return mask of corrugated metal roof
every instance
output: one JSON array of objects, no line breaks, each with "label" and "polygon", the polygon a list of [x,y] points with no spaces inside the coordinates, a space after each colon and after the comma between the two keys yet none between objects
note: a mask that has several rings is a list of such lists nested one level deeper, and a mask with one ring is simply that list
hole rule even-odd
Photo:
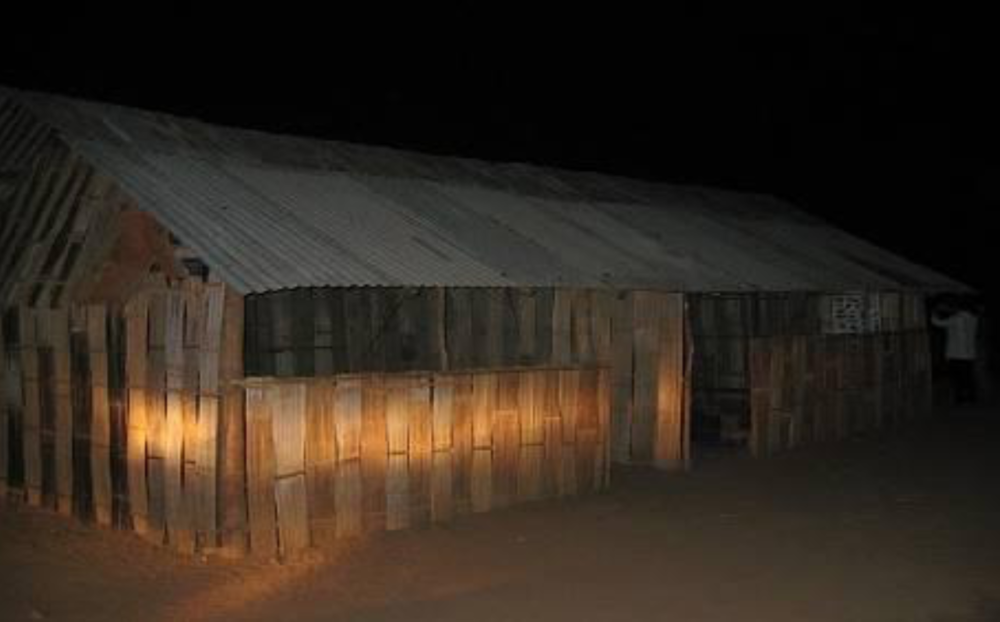
[{"label": "corrugated metal roof", "polygon": [[517,164],[500,164],[217,127],[161,114],[45,95],[0,89],[0,97],[13,97],[56,128],[68,143],[120,184],[232,286],[246,293],[305,286],[561,286],[649,288],[689,291],[915,289],[961,290],[963,285],[827,225],[769,197],[669,185]]}]

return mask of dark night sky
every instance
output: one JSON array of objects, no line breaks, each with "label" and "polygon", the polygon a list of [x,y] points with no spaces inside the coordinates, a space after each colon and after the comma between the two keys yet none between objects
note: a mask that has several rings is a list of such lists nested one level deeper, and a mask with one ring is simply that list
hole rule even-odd
[{"label": "dark night sky", "polygon": [[462,11],[450,17],[465,22],[431,32],[396,18],[392,28],[377,20],[360,29],[352,20],[329,17],[315,29],[276,23],[268,30],[199,25],[198,13],[187,12],[142,28],[91,26],[7,37],[0,67],[0,83],[158,109],[226,124],[489,159],[519,160],[661,180],[759,191],[778,195],[851,231],[991,291],[988,257],[997,236],[985,216],[1000,203],[997,181],[998,97],[992,92],[997,73],[988,41],[966,26],[977,20],[905,15],[794,19],[756,13],[727,19],[687,13],[658,18],[652,27],[638,28],[643,16],[584,30],[565,20],[521,30],[531,15],[503,21]]}]

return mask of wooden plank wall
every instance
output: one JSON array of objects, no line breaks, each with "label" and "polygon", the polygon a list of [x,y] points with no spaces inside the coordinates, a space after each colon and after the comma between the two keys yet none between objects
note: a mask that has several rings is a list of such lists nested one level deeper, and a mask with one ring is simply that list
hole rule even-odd
[{"label": "wooden plank wall", "polygon": [[749,338],[753,324],[753,298],[745,295],[689,295],[690,322],[694,343],[692,361],[692,439],[696,442],[746,444],[750,427],[748,352]]},{"label": "wooden plank wall", "polygon": [[689,465],[690,413],[687,378],[690,350],[686,336],[685,299],[681,294],[636,291],[619,295],[610,301],[612,368],[612,415],[614,439],[613,460],[621,463],[650,464],[665,470],[686,469]]},{"label": "wooden plank wall", "polygon": [[[931,405],[930,351],[922,298],[915,295],[882,294],[882,330],[865,334],[823,334],[817,331],[818,319],[795,325],[774,318],[788,317],[787,311],[774,313],[757,327],[761,334],[750,339],[751,451],[758,456],[768,455],[804,444],[841,439],[878,428],[897,424],[908,417],[926,415]],[[810,331],[800,330],[803,326],[813,327]]]},{"label": "wooden plank wall", "polygon": [[[227,314],[225,290],[221,284],[186,282],[179,286],[152,288],[133,298],[122,310],[94,304],[55,309],[16,307],[4,313],[2,328],[2,388],[0,398],[2,484],[34,505],[41,505],[103,525],[131,528],[149,539],[187,552],[219,546],[219,516],[219,498],[242,497],[242,472],[238,486],[228,485],[219,468],[230,464],[219,459],[220,376],[230,383],[239,377],[242,332],[237,318],[227,318],[238,333],[224,335],[223,320]],[[242,389],[227,394],[229,409],[242,419]],[[228,496],[217,491],[220,480]]]},{"label": "wooden plank wall", "polygon": [[610,436],[610,374],[606,368],[503,371],[471,374],[366,374],[323,379],[248,380],[246,395],[247,479],[251,552],[261,555],[295,556],[306,547],[371,531],[403,529],[449,520],[457,514],[484,512],[522,502],[603,489],[608,484]]},{"label": "wooden plank wall", "polygon": [[466,371],[505,368],[605,365],[610,359],[608,323],[612,293],[601,290],[564,290],[548,288],[343,288],[296,289],[246,297],[246,375],[252,377],[318,377],[348,373],[415,371]]},{"label": "wooden plank wall", "polygon": [[683,297],[651,292],[616,293],[609,290],[449,288],[359,288],[298,290],[251,296],[246,299],[247,344],[246,353],[247,376],[312,377],[343,373],[415,371],[463,371],[557,367],[605,366],[610,368],[615,441],[612,457],[620,462],[656,464],[664,468],[683,468],[687,461],[688,422],[684,384],[685,353]]}]

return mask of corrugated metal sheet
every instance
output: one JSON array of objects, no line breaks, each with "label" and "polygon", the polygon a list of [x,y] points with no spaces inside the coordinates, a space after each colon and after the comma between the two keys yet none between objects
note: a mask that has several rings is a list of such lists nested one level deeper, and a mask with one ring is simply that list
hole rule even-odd
[{"label": "corrugated metal sheet", "polygon": [[499,164],[217,127],[160,114],[62,98],[0,89],[0,95],[18,99],[61,133],[64,139],[119,183],[232,286],[246,293],[305,286],[564,286],[650,288],[678,291],[815,290],[960,290],[963,285],[849,235],[768,197],[675,186],[517,164]]}]

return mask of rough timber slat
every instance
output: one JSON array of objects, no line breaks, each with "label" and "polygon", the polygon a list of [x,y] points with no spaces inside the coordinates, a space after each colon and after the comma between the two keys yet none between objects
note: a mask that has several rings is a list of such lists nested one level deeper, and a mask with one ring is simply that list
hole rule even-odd
[{"label": "rough timber slat", "polygon": [[219,543],[223,550],[232,555],[240,555],[246,551],[248,544],[248,503],[246,423],[244,388],[235,382],[244,375],[243,354],[243,340],[245,325],[244,299],[228,288],[224,288],[219,363],[220,406],[219,417],[219,484],[217,505],[219,520]]},{"label": "rough timber slat", "polygon": [[15,393],[11,386],[14,376],[7,360],[7,338],[5,334],[6,324],[5,317],[0,312],[0,498],[6,499],[8,491],[9,465],[10,458],[9,445],[9,433],[11,406]]},{"label": "rough timber slat", "polygon": [[[609,428],[610,405],[598,401],[611,399],[605,370],[513,371],[500,374],[449,374],[384,377],[377,375],[326,380],[251,380],[247,387],[248,463],[251,548],[286,556],[306,546],[357,535],[364,530],[395,530],[450,519],[458,513],[485,511],[546,496],[569,495],[605,487],[608,478],[607,443],[601,431]],[[552,439],[559,448],[555,474],[549,476],[550,446]],[[548,421],[557,425],[554,440],[548,432]],[[476,410],[489,413],[476,422]]]},{"label": "rough timber slat", "polygon": [[147,379],[147,314],[146,297],[140,295],[133,298],[125,309],[126,337],[125,367],[127,388],[128,410],[127,454],[129,505],[133,529],[142,536],[149,531],[146,473],[147,465],[147,395],[145,390]]},{"label": "rough timber slat", "polygon": [[111,452],[111,442],[110,407],[108,397],[107,315],[106,307],[99,305],[90,305],[86,309],[87,327],[87,341],[89,350],[92,387],[92,411],[90,435],[91,441],[91,472],[95,518],[99,524],[110,525],[112,517]]},{"label": "rough timber slat", "polygon": [[36,340],[36,319],[34,311],[22,306],[18,311],[20,334],[20,366],[23,379],[23,395],[24,403],[22,432],[23,438],[23,462],[24,484],[29,504],[40,505],[42,490],[42,469],[40,421],[39,385],[38,356]]},{"label": "rough timber slat", "polygon": [[56,483],[57,507],[61,514],[71,514],[73,506],[73,440],[71,390],[70,331],[70,318],[66,309],[53,309],[49,311],[50,335],[54,360],[55,382],[55,405],[56,409],[55,432]]}]

